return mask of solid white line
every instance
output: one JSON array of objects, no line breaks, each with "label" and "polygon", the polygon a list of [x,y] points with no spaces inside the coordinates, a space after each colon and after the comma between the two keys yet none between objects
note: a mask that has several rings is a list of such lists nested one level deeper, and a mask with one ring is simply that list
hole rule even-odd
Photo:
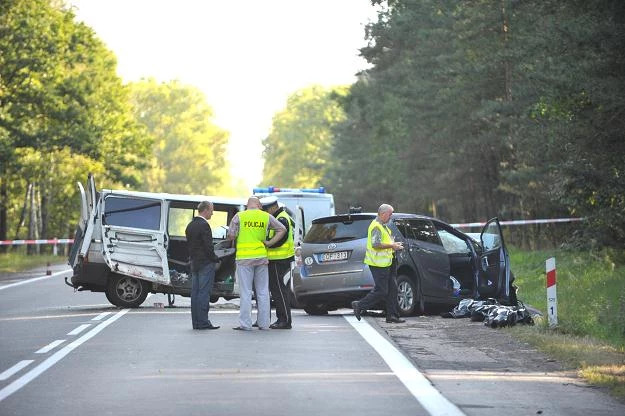
[{"label": "solid white line", "polygon": [[78,334],[87,328],[91,326],[91,324],[84,324],[82,325],[81,325],[76,328],[68,333],[66,334],[71,336],[73,335],[77,335]]},{"label": "solid white line", "polygon": [[104,312],[93,318],[92,319],[92,320],[97,321],[103,320],[102,319],[112,313],[110,312]]},{"label": "solid white line", "polygon": [[0,286],[0,290],[2,290],[21,285],[34,282],[45,279],[48,279],[68,272],[72,270],[64,270],[66,271],[57,272],[50,275],[43,276],[25,280],[10,284],[2,286]]},{"label": "solid white line", "polygon": [[55,340],[46,346],[35,352],[37,354],[41,354],[49,352],[51,350],[57,346],[66,341],[64,340]]},{"label": "solid white line", "polygon": [[6,370],[0,374],[0,381],[6,380],[7,379],[27,366],[31,363],[35,361],[33,360],[22,360],[10,368]]},{"label": "solid white line", "polygon": [[368,324],[365,320],[359,322],[354,316],[348,315],[343,316],[379,354],[395,374],[429,414],[435,416],[463,416],[465,415],[461,410],[442,395],[423,374],[418,371],[410,361],[387,340]]},{"label": "solid white line", "polygon": [[104,321],[76,340],[66,346],[49,357],[40,364],[7,386],[0,390],[0,402],[29,383],[63,358],[76,348],[96,335],[109,325],[121,317],[129,311],[129,309],[124,309],[119,312],[106,321]]}]

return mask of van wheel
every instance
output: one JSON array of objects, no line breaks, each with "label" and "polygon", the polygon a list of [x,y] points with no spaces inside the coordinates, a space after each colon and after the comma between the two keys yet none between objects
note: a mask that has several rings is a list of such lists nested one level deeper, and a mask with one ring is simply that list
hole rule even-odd
[{"label": "van wheel", "polygon": [[106,291],[105,293],[107,298],[113,305],[124,308],[138,308],[144,301],[148,294],[148,283],[142,280],[127,276],[119,275],[113,275],[109,279]]},{"label": "van wheel", "polygon": [[397,280],[398,291],[397,296],[398,310],[401,316],[411,316],[415,314],[422,314],[424,310],[424,304],[418,283],[418,278],[414,279],[414,280],[405,275],[398,275]]},{"label": "van wheel", "polygon": [[308,304],[303,306],[303,308],[306,313],[313,316],[326,315],[328,314],[328,309],[325,305],[321,304]]}]

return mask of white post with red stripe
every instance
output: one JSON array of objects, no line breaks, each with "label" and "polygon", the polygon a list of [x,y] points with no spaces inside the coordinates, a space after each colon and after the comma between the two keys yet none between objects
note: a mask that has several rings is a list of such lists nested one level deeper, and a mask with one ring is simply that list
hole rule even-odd
[{"label": "white post with red stripe", "polygon": [[557,305],[556,282],[556,265],[555,256],[546,260],[546,269],[547,291],[547,299],[548,319],[549,327],[557,327]]}]

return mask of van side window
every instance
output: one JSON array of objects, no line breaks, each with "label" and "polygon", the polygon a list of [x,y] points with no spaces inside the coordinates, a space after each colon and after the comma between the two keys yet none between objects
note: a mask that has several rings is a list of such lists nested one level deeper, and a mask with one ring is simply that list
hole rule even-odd
[{"label": "van side window", "polygon": [[110,196],[105,198],[103,220],[103,224],[108,225],[154,230],[159,230],[161,219],[161,205],[160,201],[123,197]]},{"label": "van side window", "polygon": [[181,237],[186,238],[185,233],[186,228],[189,223],[193,218],[195,214],[195,209],[179,208],[170,208],[169,212],[168,227],[168,233],[170,237]]}]

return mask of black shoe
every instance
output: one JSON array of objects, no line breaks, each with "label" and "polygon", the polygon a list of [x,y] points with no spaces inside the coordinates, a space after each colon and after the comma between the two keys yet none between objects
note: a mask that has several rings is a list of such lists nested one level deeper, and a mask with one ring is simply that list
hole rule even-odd
[{"label": "black shoe", "polygon": [[397,317],[387,317],[386,320],[387,323],[402,323],[406,322],[405,320]]},{"label": "black shoe", "polygon": [[276,322],[270,325],[271,330],[272,329],[291,329],[291,325],[286,322]]},{"label": "black shoe", "polygon": [[254,327],[258,327],[258,322],[256,322],[251,326]]},{"label": "black shoe", "polygon": [[353,311],[354,314],[357,320],[360,321],[361,319],[361,309],[360,309],[358,301],[353,301],[351,304]]},{"label": "black shoe", "polygon": [[221,326],[216,326],[211,324],[207,326],[200,327],[194,328],[197,330],[210,330],[219,329],[220,327]]}]

